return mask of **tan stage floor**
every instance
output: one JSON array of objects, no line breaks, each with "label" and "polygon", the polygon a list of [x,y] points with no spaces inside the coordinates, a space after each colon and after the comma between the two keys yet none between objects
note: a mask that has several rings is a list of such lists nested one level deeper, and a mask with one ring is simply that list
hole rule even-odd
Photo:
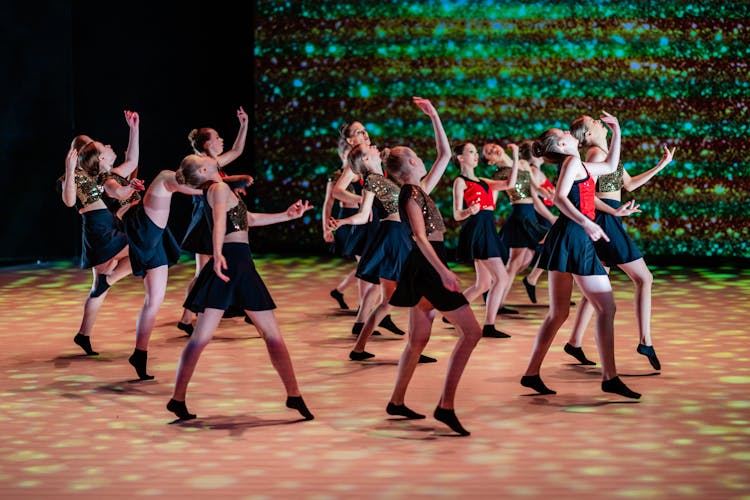
[{"label": "tan stage floor", "polygon": [[[602,393],[598,366],[581,368],[562,350],[571,319],[558,335],[541,372],[546,383],[559,392],[553,396],[536,396],[518,384],[547,304],[545,276],[539,286],[540,305],[530,305],[519,279],[508,302],[520,315],[499,317],[497,328],[513,333],[512,339],[482,339],[460,384],[456,412],[473,435],[458,438],[436,420],[398,421],[385,413],[404,339],[389,333],[371,339],[367,349],[378,356],[368,363],[350,362],[352,312],[340,311],[328,293],[352,263],[322,258],[266,257],[256,262],[277,303],[277,317],[289,347],[305,399],[317,418],[307,423],[284,407],[285,393],[254,328],[237,319],[224,319],[214,340],[205,351],[189,389],[187,404],[200,418],[180,423],[164,408],[171,395],[177,361],[186,338],[176,327],[184,291],[193,270],[191,260],[172,267],[168,292],[151,341],[149,370],[157,380],[138,383],[127,359],[133,348],[135,319],[143,299],[141,279],[128,277],[111,289],[92,338],[99,356],[87,358],[73,342],[83,299],[90,285],[90,273],[62,264],[0,269],[0,498],[381,498],[520,498],[695,499],[750,499],[750,270],[655,268],[653,339],[664,368],[658,373],[637,353],[631,284],[619,270],[612,275],[619,307],[616,322],[618,368],[624,381],[644,396],[638,402]],[[438,363],[419,366],[407,395],[407,405],[430,416],[438,400],[448,357],[455,340],[454,330],[437,320],[426,353],[438,357]],[[588,356],[598,360],[591,329],[583,343]],[[473,280],[473,269],[457,267],[464,286]],[[394,322],[406,329],[406,312],[395,310]],[[357,307],[354,288],[344,294],[350,306]]]}]

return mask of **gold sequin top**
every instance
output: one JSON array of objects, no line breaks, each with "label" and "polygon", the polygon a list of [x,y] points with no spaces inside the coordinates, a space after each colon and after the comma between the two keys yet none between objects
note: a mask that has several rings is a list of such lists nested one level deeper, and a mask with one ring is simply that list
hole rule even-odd
[{"label": "gold sequin top", "polygon": [[383,218],[388,216],[394,213],[398,213],[399,208],[398,201],[401,188],[391,180],[386,178],[382,175],[374,173],[369,173],[365,180],[364,189],[372,192],[380,203],[384,212]]},{"label": "gold sequin top", "polygon": [[84,208],[102,199],[102,192],[95,179],[86,174],[83,170],[76,168],[74,174],[74,178],[76,189],[76,194],[77,198],[76,205],[78,209]]},{"label": "gold sequin top", "polygon": [[408,217],[405,209],[406,203],[409,199],[413,199],[421,209],[427,236],[433,233],[438,233],[442,234],[446,231],[442,216],[434,202],[418,185],[406,184],[400,189],[399,202],[399,210],[402,221],[408,221]]},{"label": "gold sequin top", "polygon": [[[140,201],[141,195],[138,191],[134,191],[131,196],[124,200],[113,198],[107,195],[103,188],[102,189],[103,199],[110,210],[117,212],[119,208]],[[129,186],[130,182],[128,179],[110,171],[110,172],[101,173],[98,177],[98,183],[102,186],[110,179],[114,180],[121,186]]]},{"label": "gold sequin top", "polygon": [[238,204],[227,211],[226,235],[237,231],[247,231],[248,229],[247,212],[248,214],[247,208],[242,199],[238,197]]},{"label": "gold sequin top", "polygon": [[615,192],[621,190],[624,185],[623,175],[624,177],[624,168],[622,163],[618,163],[617,169],[613,173],[599,176],[596,185],[596,192]]},{"label": "gold sequin top", "polygon": [[[506,194],[511,202],[515,202],[532,196],[531,191],[531,172],[527,170],[518,169],[516,183],[513,187],[505,191]],[[499,180],[505,180],[509,179],[512,171],[511,167],[500,167],[493,176],[494,179]]]}]

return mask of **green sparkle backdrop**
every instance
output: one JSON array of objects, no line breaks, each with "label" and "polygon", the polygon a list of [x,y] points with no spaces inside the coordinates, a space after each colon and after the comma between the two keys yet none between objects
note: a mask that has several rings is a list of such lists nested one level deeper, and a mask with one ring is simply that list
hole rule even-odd
[{"label": "green sparkle backdrop", "polygon": [[[514,141],[534,137],[550,127],[566,127],[577,116],[606,110],[618,116],[623,130],[623,164],[632,176],[657,164],[664,145],[677,146],[674,162],[648,184],[623,198],[640,201],[643,214],[625,219],[629,231],[646,255],[750,257],[748,193],[747,120],[749,29],[746,2],[590,2],[302,2],[260,1],[255,18],[255,170],[274,198],[307,197],[317,206],[302,222],[279,226],[266,233],[278,244],[292,248],[323,248],[320,215],[327,175],[340,164],[336,152],[338,128],[344,121],[363,121],[376,145],[409,145],[429,164],[436,154],[430,121],[410,101],[413,94],[431,99],[437,107],[452,145],[469,140],[480,145],[489,140]],[[451,181],[458,173],[451,165],[434,196],[449,225],[448,244],[454,245],[457,229],[451,218]],[[509,211],[508,202],[501,198],[497,212],[499,224]],[[544,170],[554,179],[554,167]]]}]

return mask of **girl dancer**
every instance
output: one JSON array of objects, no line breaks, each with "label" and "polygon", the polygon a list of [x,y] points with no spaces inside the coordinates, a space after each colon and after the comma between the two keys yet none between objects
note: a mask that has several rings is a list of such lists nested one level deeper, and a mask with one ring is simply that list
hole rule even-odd
[{"label": "girl dancer", "polygon": [[414,102],[431,118],[438,146],[438,156],[428,175],[423,162],[410,148],[401,146],[385,151],[383,161],[392,177],[402,186],[399,197],[399,211],[402,220],[409,224],[415,243],[402,271],[401,277],[390,301],[391,305],[410,308],[409,335],[407,344],[400,359],[396,383],[386,410],[388,414],[419,420],[425,417],[404,405],[405,394],[421,353],[429,339],[436,308],[456,327],[459,338],[451,355],[442,394],[434,413],[434,418],[448,425],[453,431],[465,436],[470,434],[460,423],[454,411],[455,397],[458,383],[472,351],[481,337],[481,330],[465,297],[460,290],[457,276],[447,267],[444,240],[445,226],[441,215],[429,194],[436,185],[448,164],[451,156],[450,147],[437,112],[429,100],[414,97]]},{"label": "girl dancer", "polygon": [[213,240],[214,256],[203,269],[185,302],[185,306],[198,314],[196,327],[180,358],[173,395],[166,407],[183,420],[195,418],[195,414],[189,413],[185,403],[187,388],[201,353],[212,337],[226,309],[230,306],[238,307],[246,311],[264,340],[273,365],[281,378],[287,392],[286,407],[298,410],[307,421],[314,418],[306,406],[300,394],[290,357],[273,313],[275,305],[261,278],[256,271],[249,248],[248,227],[268,225],[298,218],[312,207],[307,202],[297,201],[284,212],[268,214],[250,213],[242,202],[221,179],[216,164],[209,159],[191,155],[183,160],[177,179],[192,185],[208,185],[206,197],[213,214]]},{"label": "girl dancer", "polygon": [[482,331],[482,337],[509,338],[509,334],[496,330],[494,324],[503,301],[504,291],[508,286],[509,277],[505,265],[502,260],[502,245],[496,230],[494,217],[495,203],[498,191],[507,189],[516,182],[518,163],[518,149],[514,144],[510,145],[514,156],[513,165],[509,178],[502,181],[480,178],[476,176],[475,171],[479,158],[478,151],[472,143],[464,143],[454,150],[454,161],[462,174],[453,182],[453,216],[456,221],[465,221],[460,230],[458,248],[458,254],[461,260],[474,263],[476,272],[476,282],[463,292],[470,303],[481,294],[488,291],[486,299],[484,325]]},{"label": "girl dancer", "polygon": [[[221,177],[236,189],[238,193],[245,194],[245,188],[254,181],[249,175],[240,175],[228,176],[220,169],[239,157],[244,150],[248,128],[248,117],[241,106],[237,111],[240,127],[232,149],[224,152],[224,141],[213,128],[206,128],[194,129],[187,136],[195,153],[204,155],[216,159]],[[201,270],[212,255],[210,222],[212,217],[206,210],[205,196],[201,195],[192,196],[193,209],[191,221],[181,244],[182,250],[194,252],[196,265],[195,274],[188,286],[188,294]],[[191,336],[193,329],[193,314],[188,310],[184,308],[182,316],[177,325],[179,329]]]},{"label": "girl dancer", "polygon": [[640,394],[629,389],[617,375],[614,350],[614,325],[615,303],[609,279],[594,250],[594,242],[602,238],[609,239],[600,226],[594,222],[594,182],[592,176],[608,174],[615,171],[620,157],[620,130],[617,118],[605,112],[601,120],[611,127],[613,133],[609,151],[604,162],[582,162],[578,148],[578,140],[567,131],[551,129],[544,133],[534,145],[534,156],[543,156],[559,164],[559,174],[554,201],[561,213],[546,237],[541,263],[549,271],[549,288],[550,306],[549,311],[537,335],[528,367],[520,382],[522,386],[528,387],[541,394],[556,394],[544,384],[539,374],[542,363],[555,335],[566,319],[569,313],[572,285],[574,280],[597,311],[596,332],[602,365],[602,390],[632,398],[640,398]]},{"label": "girl dancer", "polygon": [[[652,344],[650,329],[652,276],[639,250],[625,231],[620,218],[623,213],[617,211],[623,206],[626,214],[639,211],[632,201],[623,205],[621,201],[623,187],[631,192],[643,185],[672,161],[674,148],[670,151],[665,145],[663,156],[656,166],[632,178],[620,163],[614,173],[600,176],[596,183],[597,208],[595,221],[609,237],[609,241],[598,240],[595,244],[596,252],[608,271],[611,266],[616,265],[628,275],[635,285],[635,313],[639,329],[639,341],[636,351],[647,357],[654,370],[660,370],[661,366]],[[607,130],[599,121],[585,115],[571,123],[571,134],[578,138],[580,146],[588,146],[587,161],[601,161],[607,154]],[[577,310],[573,331],[563,350],[583,364],[596,364],[586,358],[581,347],[583,335],[594,310],[589,301],[584,297]]]}]

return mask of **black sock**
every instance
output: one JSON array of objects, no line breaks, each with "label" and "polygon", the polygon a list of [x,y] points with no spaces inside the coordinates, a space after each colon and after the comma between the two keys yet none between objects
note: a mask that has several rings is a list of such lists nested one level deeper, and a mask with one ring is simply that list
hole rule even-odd
[{"label": "black sock", "polygon": [[537,303],[536,292],[536,286],[531,284],[525,276],[522,281],[523,284],[526,290],[528,296],[531,302],[535,304]]},{"label": "black sock", "polygon": [[435,419],[444,423],[450,427],[455,432],[462,436],[469,436],[470,432],[464,428],[462,426],[455,414],[454,409],[444,409],[439,406],[435,408],[434,417]]},{"label": "black sock", "polygon": [[437,362],[437,359],[421,354],[420,355],[418,362],[423,364],[426,363],[433,363]]},{"label": "black sock", "polygon": [[427,417],[412,410],[403,404],[399,405],[389,402],[387,406],[386,411],[389,415],[406,417],[406,419],[423,419]]},{"label": "black sock", "polygon": [[349,355],[349,359],[356,361],[362,361],[371,358],[376,356],[366,351],[359,352],[351,351]]},{"label": "black sock", "polygon": [[605,392],[618,394],[628,398],[639,399],[642,395],[631,390],[620,380],[619,376],[616,376],[608,380],[602,382],[602,390]]},{"label": "black sock", "polygon": [[570,343],[566,343],[564,347],[564,351],[578,360],[581,365],[595,365],[596,363],[592,361],[587,359],[581,347],[573,347]]},{"label": "black sock", "polygon": [[653,346],[648,346],[639,343],[637,348],[637,352],[647,357],[650,363],[655,370],[660,370],[661,366]]},{"label": "black sock", "polygon": [[193,324],[189,323],[178,322],[177,324],[177,328],[183,331],[189,336],[191,336],[194,330]]},{"label": "black sock", "polygon": [[395,334],[400,335],[404,335],[406,332],[402,330],[398,327],[395,324],[392,320],[390,315],[386,315],[381,321],[378,326],[380,326],[390,331]]},{"label": "black sock", "polygon": [[522,386],[530,388],[543,395],[556,394],[556,391],[550,389],[544,384],[539,375],[534,375],[532,376],[523,376],[520,382]]},{"label": "black sock", "polygon": [[519,314],[519,311],[514,309],[509,308],[502,305],[498,311],[498,314]]},{"label": "black sock", "polygon": [[154,376],[148,375],[146,371],[147,359],[147,350],[141,350],[136,348],[133,353],[128,360],[130,364],[134,367],[138,375],[140,380],[151,380],[155,378]]},{"label": "black sock", "polygon": [[286,407],[292,409],[296,409],[306,420],[310,420],[315,419],[313,415],[306,406],[302,396],[288,396],[286,403]]},{"label": "black sock", "polygon": [[509,338],[512,337],[508,334],[495,329],[494,325],[490,324],[483,326],[482,335],[483,337],[496,338]]},{"label": "black sock", "polygon": [[189,413],[187,409],[186,405],[184,401],[178,401],[174,399],[170,399],[170,400],[166,406],[167,410],[172,412],[181,420],[188,420],[195,419],[197,415]]},{"label": "black sock", "polygon": [[97,279],[97,283],[94,289],[90,293],[90,297],[95,298],[100,296],[112,286],[107,282],[107,275],[100,274]]},{"label": "black sock", "polygon": [[84,335],[79,332],[74,338],[74,343],[78,345],[85,351],[87,355],[97,355],[100,353],[93,351],[90,342],[90,337]]},{"label": "black sock", "polygon": [[[364,322],[355,322],[352,328],[352,334],[355,335],[359,335],[362,330],[364,326]],[[377,336],[382,334],[378,330],[374,330],[371,334]]]},{"label": "black sock", "polygon": [[338,289],[334,289],[330,291],[330,296],[335,299],[338,303],[340,308],[343,309],[350,309],[344,300],[344,296],[342,292],[341,293]]}]

